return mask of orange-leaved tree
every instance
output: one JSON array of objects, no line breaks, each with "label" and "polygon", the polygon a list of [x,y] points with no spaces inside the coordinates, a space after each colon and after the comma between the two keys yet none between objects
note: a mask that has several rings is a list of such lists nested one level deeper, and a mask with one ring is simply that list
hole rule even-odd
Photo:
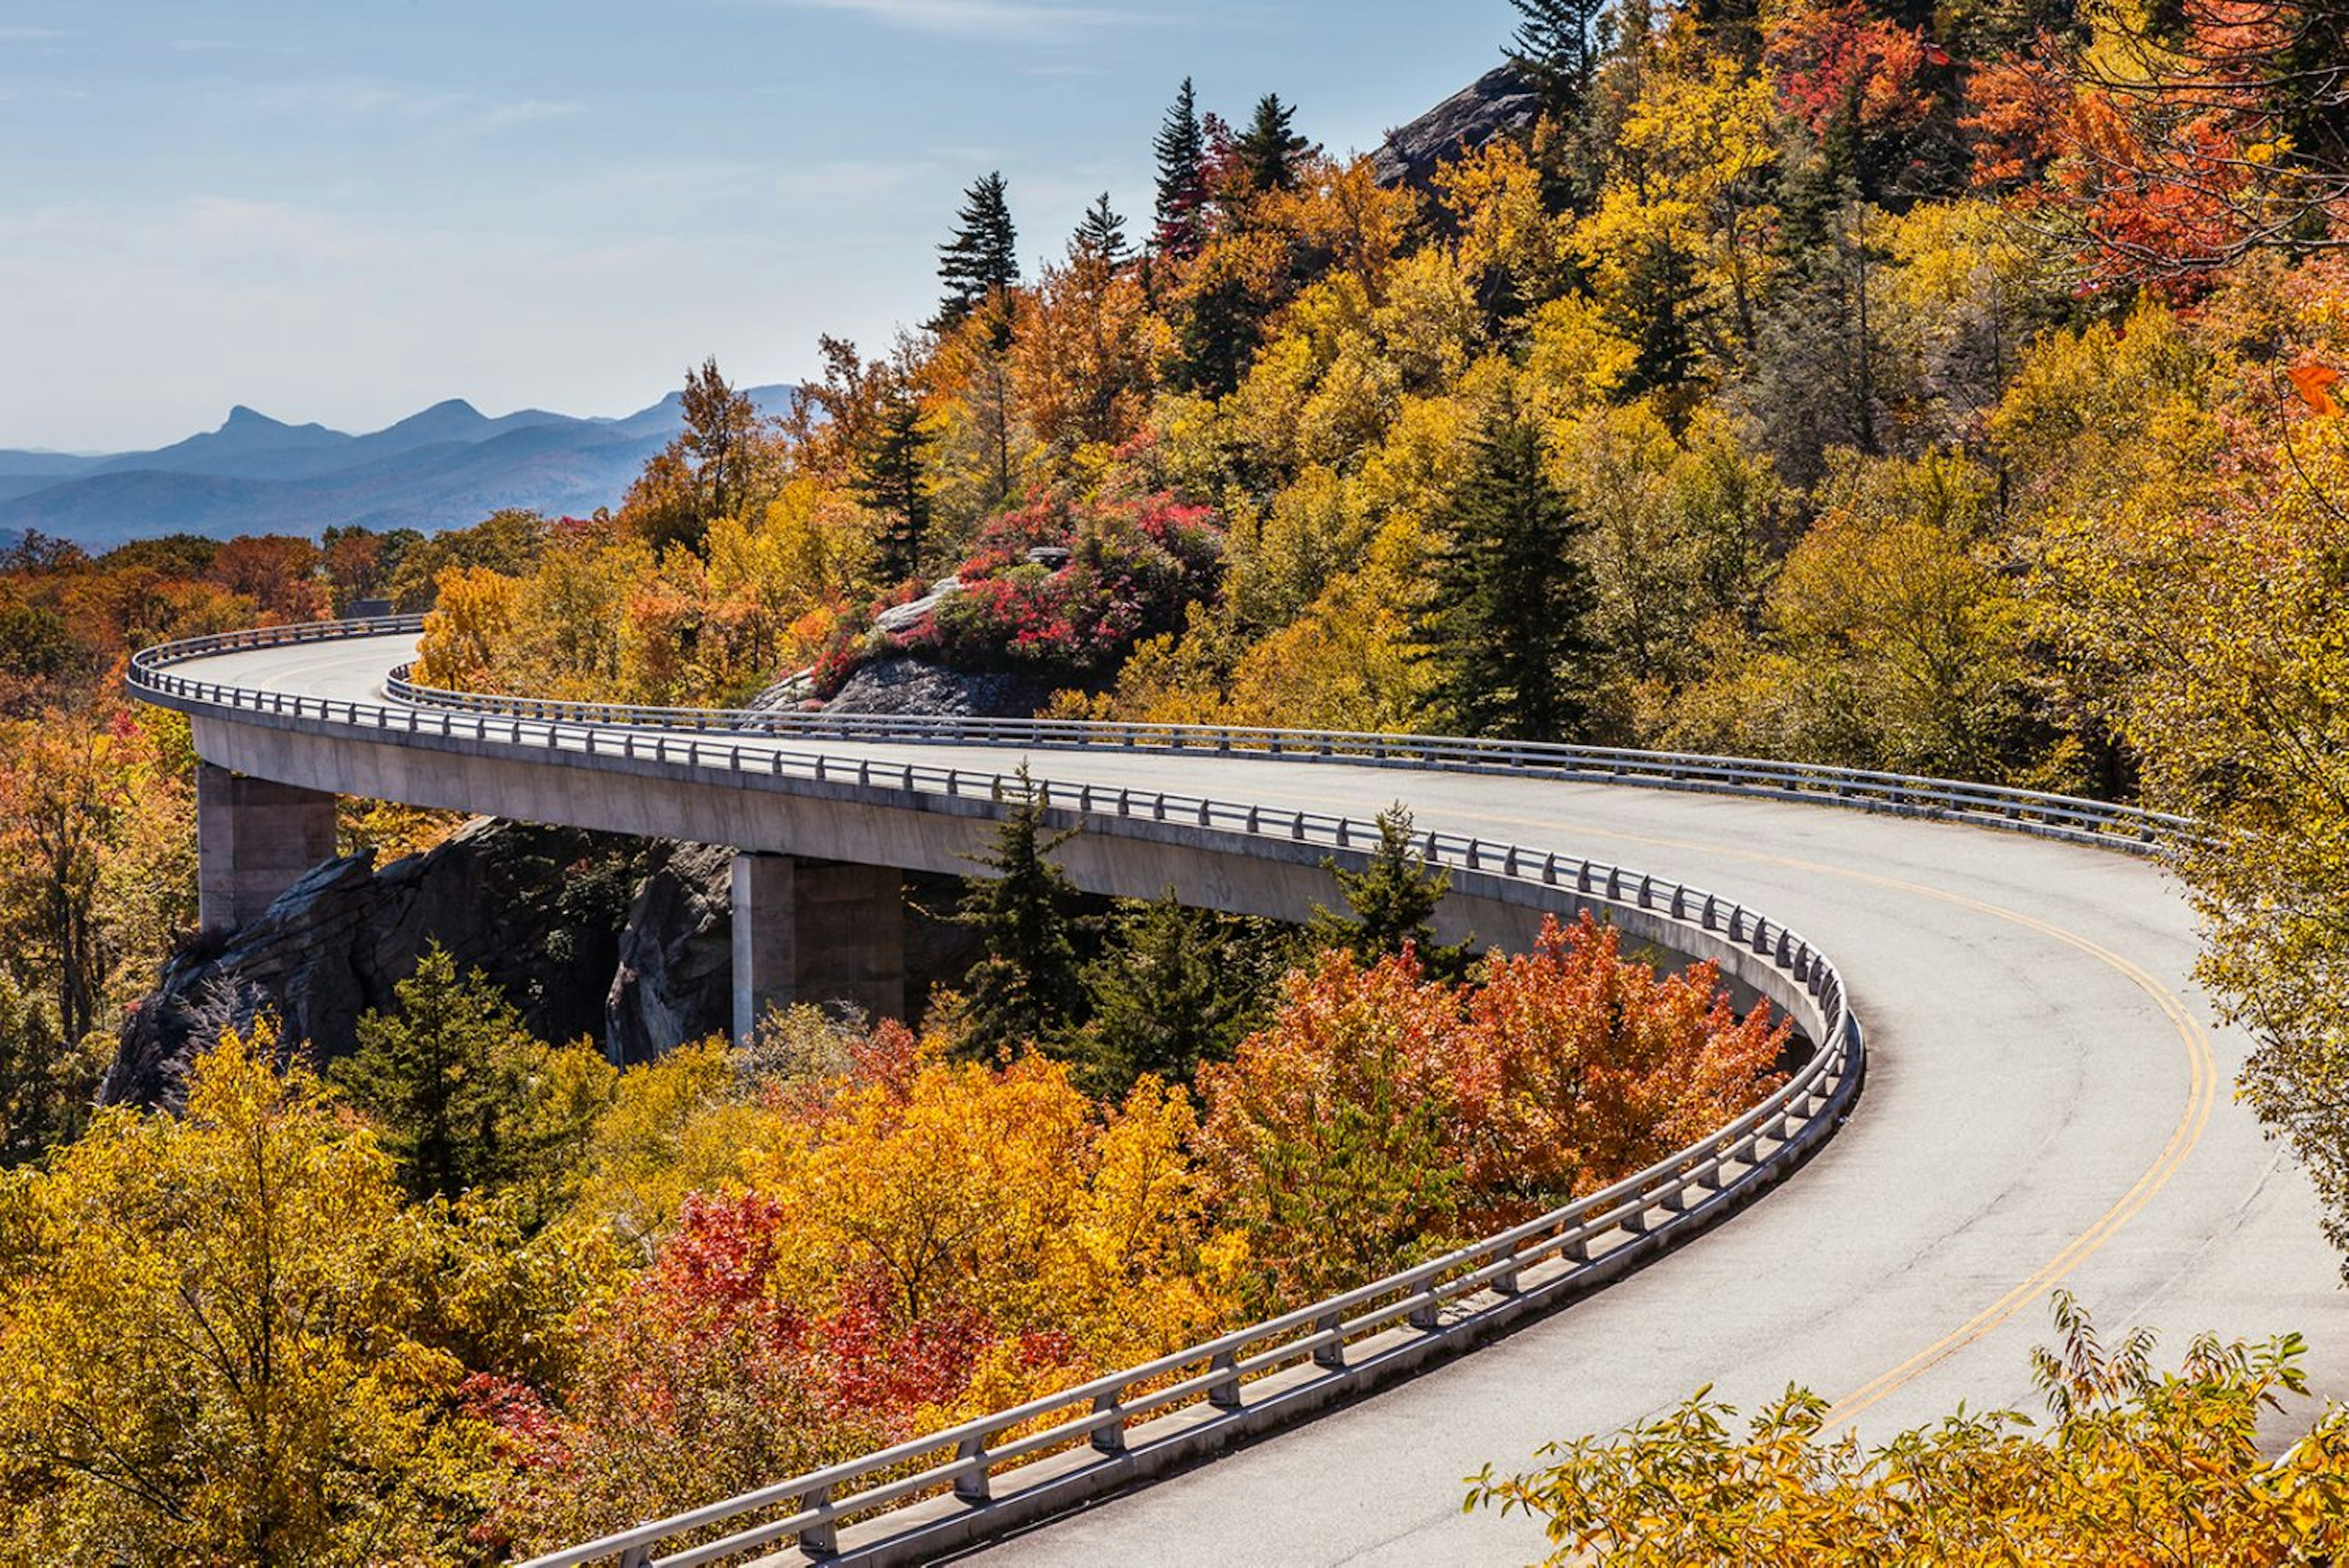
[{"label": "orange-leaved tree", "polygon": [[947,1060],[946,1044],[890,1023],[845,1045],[840,1069],[771,1087],[766,1142],[747,1156],[747,1185],[691,1196],[648,1270],[577,1318],[573,1369],[547,1385],[478,1382],[476,1406],[498,1426],[514,1477],[498,1509],[498,1529],[521,1547],[550,1546],[701,1502],[996,1409],[1195,1341],[1236,1315],[1238,1238],[1216,1232],[1189,1146],[1194,1129],[1188,1096],[1145,1077],[1121,1107],[1097,1106],[1074,1087],[1065,1065],[1031,1055],[1000,1067]]},{"label": "orange-leaved tree", "polygon": [[1741,1019],[1709,964],[1668,977],[1621,952],[1619,933],[1586,915],[1570,929],[1547,920],[1531,954],[1489,957],[1479,982],[1458,986],[1427,979],[1413,950],[1366,966],[1343,950],[1325,953],[1316,968],[1292,973],[1274,1023],[1242,1043],[1232,1062],[1203,1072],[1206,1155],[1254,1245],[1260,1288],[1283,1303],[1361,1283],[1471,1233],[1524,1218],[1630,1173],[1727,1121],[1773,1086],[1790,1027],[1760,1005]]}]

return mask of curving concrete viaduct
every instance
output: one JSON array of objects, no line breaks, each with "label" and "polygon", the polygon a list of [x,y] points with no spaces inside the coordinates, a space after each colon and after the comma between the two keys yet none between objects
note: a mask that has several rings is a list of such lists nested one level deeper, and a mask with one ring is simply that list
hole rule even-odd
[{"label": "curving concrete viaduct", "polygon": [[[190,711],[206,773],[205,888],[223,919],[247,914],[290,860],[315,848],[316,792],[349,793],[859,865],[953,868],[983,837],[992,802],[968,799],[919,812],[853,781],[911,764],[1002,773],[1027,760],[1056,786],[1185,790],[1266,806],[1369,815],[1400,796],[1427,828],[1637,865],[1736,898],[1800,929],[1837,961],[1868,1033],[1868,1085],[1857,1116],[1804,1169],[1719,1231],[1488,1350],[975,1554],[1000,1564],[1449,1564],[1526,1561],[1544,1549],[1526,1521],[1460,1513],[1461,1479],[1488,1461],[1516,1468],[1543,1442],[1650,1416],[1706,1382],[1745,1408],[1798,1381],[1837,1399],[1837,1417],[1876,1437],[1956,1406],[2032,1407],[2024,1354],[2047,1335],[2044,1298],[2060,1282],[2110,1324],[2158,1324],[2174,1352],[2190,1332],[2308,1334],[2317,1390],[2349,1396],[2349,1313],[2304,1180],[2230,1096],[2247,1041],[2215,1023],[2190,983],[2194,924],[2176,887],[2143,859],[1971,826],[1756,799],[1540,778],[1232,756],[738,736],[740,748],[823,753],[843,783],[718,788],[654,756],[518,756],[528,737],[502,748],[257,708],[277,698],[378,703],[414,639],[403,633],[218,653],[173,662],[169,673],[246,697],[139,692]],[[1071,871],[1090,888],[1143,895],[1177,881],[1194,901],[1288,915],[1328,892],[1318,849],[1236,852],[1229,834],[1110,817],[1071,845]],[[1498,895],[1458,902],[1449,919],[1506,940],[1530,917]]]}]

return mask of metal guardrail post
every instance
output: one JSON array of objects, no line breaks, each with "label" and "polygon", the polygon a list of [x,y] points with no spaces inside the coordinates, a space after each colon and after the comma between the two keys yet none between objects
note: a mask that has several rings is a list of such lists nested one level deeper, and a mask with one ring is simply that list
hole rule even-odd
[{"label": "metal guardrail post", "polygon": [[984,1433],[975,1433],[961,1439],[957,1446],[957,1457],[962,1465],[952,1485],[954,1495],[967,1503],[981,1503],[991,1500],[991,1485],[987,1459],[987,1442]]},{"label": "metal guardrail post", "polygon": [[[1097,1451],[1106,1454],[1123,1453],[1125,1449],[1125,1429],[1122,1415],[1113,1424],[1096,1428],[1092,1436],[1091,1444]],[[1093,1412],[1097,1416],[1117,1412],[1123,1398],[1123,1390],[1103,1392],[1094,1397]]]},{"label": "metal guardrail post", "polygon": [[[1342,1337],[1332,1337],[1325,1343],[1317,1345],[1310,1354],[1313,1364],[1325,1369],[1342,1370],[1346,1365],[1346,1351]],[[1340,1314],[1333,1311],[1317,1316],[1314,1325],[1316,1334],[1340,1335],[1341,1323]]]},{"label": "metal guardrail post", "polygon": [[1213,1382],[1208,1386],[1206,1397],[1211,1407],[1219,1409],[1236,1409],[1242,1407],[1240,1381],[1235,1370],[1236,1355],[1231,1349],[1216,1351],[1210,1358],[1210,1371],[1225,1373],[1228,1376]]}]

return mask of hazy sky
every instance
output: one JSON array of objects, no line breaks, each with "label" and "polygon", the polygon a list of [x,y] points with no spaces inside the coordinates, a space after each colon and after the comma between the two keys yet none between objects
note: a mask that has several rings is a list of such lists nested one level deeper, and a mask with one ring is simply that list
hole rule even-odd
[{"label": "hazy sky", "polygon": [[792,380],[810,372],[820,329],[877,347],[933,303],[932,254],[968,181],[1000,166],[1030,260],[1057,253],[1089,198],[1105,187],[1137,234],[1147,221],[1151,136],[1182,76],[1195,77],[1203,104],[1239,119],[1267,89],[1299,105],[1299,127],[1335,150],[1362,149],[1492,65],[1513,17],[1506,0],[566,0],[563,5],[454,0],[7,0],[0,5],[0,445],[109,451],[155,444],[216,425],[236,401],[284,419],[369,430],[450,395],[496,414],[523,405],[610,415],[649,403],[710,352],[738,383]]}]

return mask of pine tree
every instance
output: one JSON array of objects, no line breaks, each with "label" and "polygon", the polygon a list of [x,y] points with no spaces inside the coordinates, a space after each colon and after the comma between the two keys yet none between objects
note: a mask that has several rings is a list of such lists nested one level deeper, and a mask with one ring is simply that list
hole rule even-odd
[{"label": "pine tree", "polygon": [[951,331],[981,306],[1002,299],[1019,281],[1016,229],[1008,205],[1008,185],[1000,171],[992,171],[968,188],[952,238],[940,248],[939,277],[945,290],[933,329]]},{"label": "pine tree", "polygon": [[1288,191],[1296,184],[1296,162],[1310,149],[1309,141],[1292,130],[1294,107],[1283,103],[1277,94],[1268,94],[1258,100],[1251,123],[1234,143],[1235,158],[1253,192]]},{"label": "pine tree", "polygon": [[1361,964],[1369,965],[1402,951],[1407,945],[1415,950],[1427,973],[1438,979],[1460,979],[1473,964],[1474,937],[1448,946],[1434,942],[1433,914],[1449,889],[1449,872],[1433,867],[1413,848],[1414,827],[1412,812],[1399,802],[1381,813],[1377,820],[1380,840],[1364,871],[1348,871],[1333,860],[1324,863],[1335,877],[1349,912],[1343,916],[1318,905],[1305,933],[1307,944],[1316,950],[1340,947],[1350,952]]},{"label": "pine tree", "polygon": [[1571,738],[1584,726],[1583,695],[1597,650],[1584,626],[1594,586],[1574,550],[1581,518],[1544,472],[1540,429],[1506,396],[1488,415],[1477,435],[1470,472],[1435,520],[1442,534],[1431,590],[1415,628],[1436,675],[1433,698],[1449,721],[1473,734],[1539,741]]},{"label": "pine tree", "polygon": [[1085,999],[1075,943],[1078,922],[1070,907],[1073,890],[1066,875],[1049,857],[1075,832],[1047,833],[1042,804],[1023,764],[1017,776],[1023,798],[1001,827],[993,848],[974,858],[995,874],[967,878],[956,918],[979,933],[987,952],[967,976],[967,1050],[981,1058],[1060,1039],[1079,1019]]},{"label": "pine tree", "polygon": [[436,941],[427,950],[412,976],[395,986],[396,1012],[366,1013],[357,1023],[358,1049],[330,1066],[326,1076],[354,1105],[381,1123],[383,1146],[398,1162],[400,1182],[416,1199],[453,1198],[469,1189],[500,1185],[513,1174],[523,1155],[526,1063],[538,1045],[502,993],[478,970],[459,972],[452,956]]},{"label": "pine tree", "polygon": [[1189,1083],[1205,1062],[1224,1060],[1263,1013],[1272,988],[1293,952],[1293,943],[1275,922],[1184,908],[1171,887],[1160,899],[1123,904],[1108,950],[1082,971],[1092,1014],[1083,1040],[1087,1088],[1103,1099],[1121,1100],[1141,1075],[1151,1075],[1173,1085]]},{"label": "pine tree", "polygon": [[1132,247],[1124,229],[1124,219],[1112,209],[1109,193],[1103,191],[1085,213],[1071,240],[1071,250],[1072,260],[1095,262],[1114,270],[1132,257]]},{"label": "pine tree", "polygon": [[1153,249],[1159,256],[1185,261],[1201,250],[1206,235],[1206,141],[1191,78],[1185,78],[1154,143],[1157,170]]},{"label": "pine tree", "polygon": [[1211,398],[1223,398],[1237,389],[1263,342],[1266,308],[1252,288],[1249,274],[1237,266],[1219,266],[1202,279],[1188,295],[1174,322],[1177,352],[1168,375],[1176,387]]},{"label": "pine tree", "polygon": [[[1616,328],[1636,345],[1636,356],[1620,386],[1623,396],[1671,392],[1686,388],[1697,376],[1702,357],[1699,328],[1706,309],[1698,258],[1671,237],[1659,235],[1640,240],[1628,269],[1630,282],[1621,306],[1611,312]],[[1679,412],[1667,399],[1666,419],[1677,428]]]},{"label": "pine tree", "polygon": [[1578,119],[1603,49],[1598,32],[1606,0],[1511,0],[1521,20],[1504,53],[1527,78],[1542,99],[1544,110],[1561,122]]},{"label": "pine tree", "polygon": [[921,424],[922,411],[918,400],[906,389],[894,388],[886,396],[870,438],[858,454],[854,486],[860,501],[886,519],[876,535],[881,555],[876,568],[892,586],[916,576],[920,571],[931,518],[931,500],[926,464],[931,439]]}]

